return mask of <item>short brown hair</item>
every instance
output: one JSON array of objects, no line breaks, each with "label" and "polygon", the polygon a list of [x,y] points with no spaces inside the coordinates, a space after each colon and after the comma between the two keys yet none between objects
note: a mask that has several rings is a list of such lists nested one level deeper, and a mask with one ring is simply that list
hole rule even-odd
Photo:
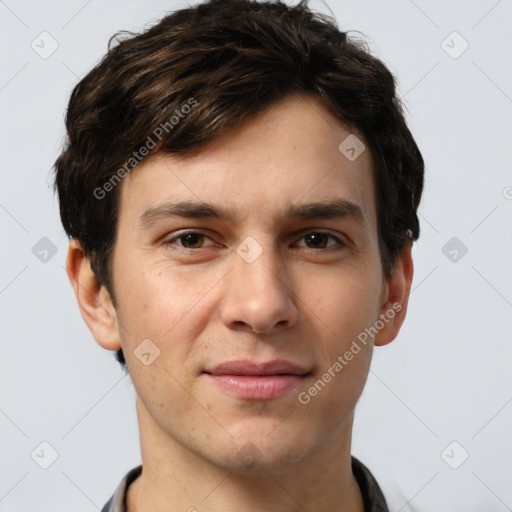
[{"label": "short brown hair", "polygon": [[[304,93],[319,97],[336,117],[362,134],[373,158],[377,201],[379,246],[384,275],[388,278],[407,241],[419,238],[417,210],[423,189],[424,161],[406,123],[401,102],[396,95],[396,79],[386,66],[371,54],[365,42],[349,38],[346,32],[340,31],[334,18],[310,10],[305,0],[291,7],[281,1],[263,2],[248,0],[210,0],[169,14],[155,25],[139,34],[122,32],[112,37],[107,54],[76,86],[71,94],[66,117],[67,141],[55,164],[55,187],[59,196],[61,221],[68,236],[79,241],[100,283],[106,286],[113,300],[111,257],[116,237],[119,190],[115,182],[135,165],[134,152],[149,145],[149,137],[155,143],[148,152],[193,155],[228,128],[262,111],[289,94]],[[120,349],[116,358],[124,366],[124,357]],[[158,141],[154,133],[165,126]],[[172,115],[180,117],[179,122],[171,123]],[[194,106],[182,116],[186,104]]]}]

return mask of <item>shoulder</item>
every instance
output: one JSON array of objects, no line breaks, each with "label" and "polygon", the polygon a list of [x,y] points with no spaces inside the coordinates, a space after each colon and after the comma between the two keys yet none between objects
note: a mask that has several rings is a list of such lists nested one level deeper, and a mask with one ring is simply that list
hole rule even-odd
[{"label": "shoulder", "polygon": [[126,493],[129,486],[142,472],[142,465],[139,465],[128,472],[123,478],[112,496],[104,506],[100,512],[126,512]]},{"label": "shoulder", "polygon": [[356,457],[352,456],[352,471],[360,487],[364,502],[365,512],[389,512],[389,509],[383,493],[377,481],[369,469],[360,461]]}]

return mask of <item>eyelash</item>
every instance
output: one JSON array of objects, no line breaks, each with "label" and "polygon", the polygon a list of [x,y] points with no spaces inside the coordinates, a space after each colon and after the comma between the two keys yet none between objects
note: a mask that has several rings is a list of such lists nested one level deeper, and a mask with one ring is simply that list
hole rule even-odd
[{"label": "eyelash", "polygon": [[[350,245],[343,241],[332,233],[328,231],[315,230],[304,233],[299,239],[304,239],[307,235],[316,234],[326,235],[331,238],[332,238],[338,242],[338,246],[322,248],[299,247],[300,249],[304,249],[308,252],[313,252],[317,253],[321,251],[338,251],[346,248]],[[192,251],[198,251],[207,247],[191,248],[187,248],[177,245],[173,242],[182,238],[190,234],[196,234],[211,239],[207,234],[197,230],[191,230],[182,232],[170,239],[163,242],[164,246],[168,249],[190,253]]]}]

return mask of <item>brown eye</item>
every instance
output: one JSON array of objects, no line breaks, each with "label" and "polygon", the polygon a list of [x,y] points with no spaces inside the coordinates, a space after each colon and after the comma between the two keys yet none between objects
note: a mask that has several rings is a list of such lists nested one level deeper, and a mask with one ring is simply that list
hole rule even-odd
[{"label": "brown eye", "polygon": [[310,233],[312,234],[307,234],[305,237],[306,243],[309,243],[313,245],[313,248],[325,248],[328,239],[330,235],[328,235],[324,233]]},{"label": "brown eye", "polygon": [[[334,247],[337,245],[343,247],[347,245],[337,237],[330,233],[326,232],[311,232],[306,234],[302,238],[306,243],[306,247],[312,249],[324,249]],[[337,243],[327,246],[329,239],[335,240]]]},{"label": "brown eye", "polygon": [[200,248],[204,240],[204,235],[197,233],[187,233],[189,234],[182,235],[177,238],[182,244],[183,248]]},{"label": "brown eye", "polygon": [[205,245],[205,240],[212,240],[207,235],[200,232],[192,231],[179,234],[168,240],[163,243],[167,248],[179,250],[191,250],[198,249],[209,246]]}]

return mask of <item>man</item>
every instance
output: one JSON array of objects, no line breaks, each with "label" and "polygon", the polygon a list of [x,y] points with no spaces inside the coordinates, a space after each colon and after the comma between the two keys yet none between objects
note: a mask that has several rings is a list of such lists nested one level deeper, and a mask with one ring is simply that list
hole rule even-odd
[{"label": "man", "polygon": [[387,511],[386,499],[370,471],[350,453],[354,410],[366,382],[374,346],[386,345],[396,337],[405,317],[413,272],[411,245],[419,236],[417,210],[423,187],[424,162],[404,119],[391,72],[362,46],[339,31],[332,19],[311,12],[304,2],[296,6],[243,0],[213,0],[169,14],[149,30],[119,42],[73,90],[66,118],[68,141],[55,167],[62,222],[71,240],[66,264],[82,316],[100,347],[116,351],[118,360],[129,373],[136,391],[142,462],[125,476],[103,512],[222,511]]}]

